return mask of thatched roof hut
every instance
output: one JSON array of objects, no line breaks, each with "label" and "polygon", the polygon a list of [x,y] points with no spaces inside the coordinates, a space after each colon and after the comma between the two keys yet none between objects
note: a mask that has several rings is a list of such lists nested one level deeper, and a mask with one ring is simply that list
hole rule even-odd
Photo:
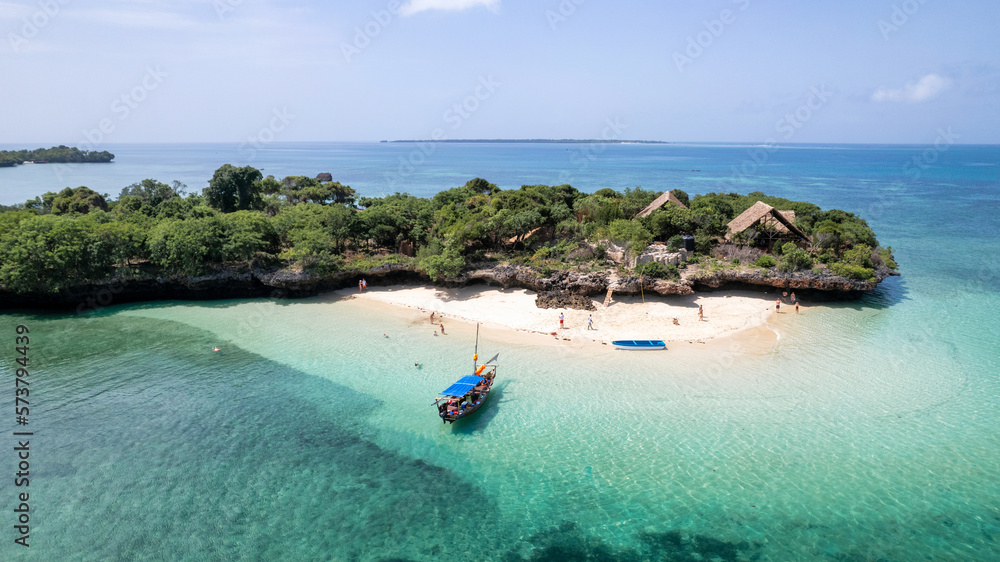
[{"label": "thatched roof hut", "polygon": [[810,238],[806,234],[793,224],[795,216],[795,211],[780,211],[761,201],[760,200],[727,224],[728,230],[726,240],[731,239],[733,235],[744,231],[756,225],[761,225],[773,229],[778,233],[792,235],[806,242],[810,242]]},{"label": "thatched roof hut", "polygon": [[666,191],[641,211],[638,213],[637,217],[643,217],[647,216],[664,205],[669,201],[674,203],[685,209],[687,207],[675,196],[670,191]]}]

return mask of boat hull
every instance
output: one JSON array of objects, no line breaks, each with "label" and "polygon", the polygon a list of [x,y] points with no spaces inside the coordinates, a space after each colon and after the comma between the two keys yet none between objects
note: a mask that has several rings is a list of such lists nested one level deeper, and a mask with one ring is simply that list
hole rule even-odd
[{"label": "boat hull", "polygon": [[485,404],[489,397],[489,392],[487,392],[476,405],[463,411],[458,414],[452,414],[446,413],[441,416],[443,421],[449,423],[453,423],[458,420],[468,417],[480,409]]},{"label": "boat hull", "polygon": [[616,349],[627,350],[662,350],[666,348],[665,342],[662,340],[617,340],[612,342]]}]

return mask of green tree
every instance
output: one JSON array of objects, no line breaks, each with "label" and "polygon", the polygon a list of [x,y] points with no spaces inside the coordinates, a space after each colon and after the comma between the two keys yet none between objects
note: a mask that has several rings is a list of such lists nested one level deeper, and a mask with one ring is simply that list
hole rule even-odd
[{"label": "green tree", "polygon": [[657,240],[669,239],[679,235],[693,233],[698,226],[691,210],[672,204],[667,204],[641,220],[647,227]]},{"label": "green tree", "polygon": [[799,248],[793,243],[789,242],[784,244],[781,251],[781,256],[777,266],[778,270],[784,272],[791,272],[799,270],[812,268],[813,260],[809,253]]},{"label": "green tree", "polygon": [[437,281],[443,278],[450,277],[455,277],[460,274],[462,269],[465,265],[465,259],[456,248],[447,247],[439,254],[427,256],[419,260],[419,267],[424,270],[433,281]]},{"label": "green tree", "polygon": [[357,222],[354,211],[342,205],[325,206],[313,203],[303,203],[286,209],[271,219],[276,234],[281,248],[280,258],[288,261],[293,267],[297,267],[315,274],[324,275],[338,270],[344,260],[336,253],[354,237]]},{"label": "green tree", "polygon": [[103,279],[112,271],[113,260],[100,243],[97,231],[99,223],[92,217],[42,215],[23,219],[17,222],[17,228],[9,231],[0,239],[0,285],[16,292],[52,292],[81,283]]},{"label": "green tree", "polygon": [[148,232],[145,228],[136,222],[120,221],[114,221],[98,225],[96,235],[103,252],[114,264],[120,267],[127,267],[135,260],[148,259],[148,252],[146,248],[146,243]]},{"label": "green tree", "polygon": [[306,230],[298,233],[295,237],[295,241],[293,246],[282,251],[278,256],[282,259],[294,266],[315,275],[327,275],[338,271],[343,264],[343,258],[331,251],[335,244],[334,240],[328,232],[321,230]]},{"label": "green tree", "polygon": [[260,171],[250,166],[236,167],[230,164],[226,164],[217,169],[204,192],[210,206],[226,213],[238,210],[245,210],[258,209],[261,205],[262,183],[262,175]]},{"label": "green tree", "polygon": [[[434,220],[434,214],[430,201],[403,193],[397,193],[383,198],[365,198],[361,200],[365,209],[359,213],[359,221],[362,231],[367,231],[366,236],[375,239],[379,239],[387,248],[405,240],[409,240],[421,245],[426,242]],[[382,226],[380,233],[374,231]]]},{"label": "green tree", "polygon": [[[311,202],[325,205],[336,204],[353,205],[356,199],[356,191],[349,187],[333,181],[322,182],[318,179],[305,176],[288,176],[279,182],[271,175],[261,181],[261,192],[268,197],[284,197],[288,204],[294,205],[303,202]],[[267,201],[269,208],[275,207],[274,200]]]},{"label": "green tree", "polygon": [[623,217],[634,218],[637,214],[654,201],[657,197],[658,193],[654,191],[645,190],[638,186],[634,189],[626,188],[623,193],[620,202],[621,210]]},{"label": "green tree", "polygon": [[108,207],[104,197],[85,186],[83,186],[73,189],[67,187],[52,198],[49,205],[52,213],[56,215],[69,214],[87,214],[92,210],[99,209],[107,211]]},{"label": "green tree", "polygon": [[678,200],[682,202],[685,206],[690,207],[690,199],[688,194],[684,191],[680,189],[674,189],[670,191]]},{"label": "green tree", "polygon": [[183,184],[177,181],[173,182],[173,185],[168,185],[153,179],[145,179],[140,182],[134,183],[124,188],[119,196],[119,200],[128,197],[135,197],[143,203],[148,204],[155,207],[164,201],[177,197],[181,197],[183,192],[187,188]]},{"label": "green tree", "polygon": [[641,253],[648,245],[653,237],[651,233],[639,223],[634,221],[624,219],[620,219],[612,222],[609,226],[609,233],[612,239],[620,243],[627,243],[632,251],[636,253]]},{"label": "green tree", "polygon": [[490,195],[491,195],[501,190],[498,187],[484,179],[476,177],[465,184],[464,188],[476,193]]},{"label": "green tree", "polygon": [[224,230],[221,220],[217,217],[206,217],[197,219],[179,220],[169,219],[158,224],[150,234],[148,243],[151,261],[171,272],[186,275],[199,275],[207,272],[213,265],[223,262],[225,239]]},{"label": "green tree", "polygon": [[648,277],[663,279],[675,279],[680,277],[680,273],[676,265],[670,264],[664,265],[658,262],[653,261],[639,266],[635,270],[637,274]]},{"label": "green tree", "polygon": [[259,254],[269,255],[277,250],[278,237],[271,223],[260,212],[244,211],[238,211],[233,213],[225,214],[219,217],[225,238],[222,250],[222,258],[226,261],[239,261],[251,266],[254,259]]},{"label": "green tree", "polygon": [[767,254],[763,254],[756,260],[755,264],[757,267],[766,268],[774,267],[777,263],[773,257]]}]

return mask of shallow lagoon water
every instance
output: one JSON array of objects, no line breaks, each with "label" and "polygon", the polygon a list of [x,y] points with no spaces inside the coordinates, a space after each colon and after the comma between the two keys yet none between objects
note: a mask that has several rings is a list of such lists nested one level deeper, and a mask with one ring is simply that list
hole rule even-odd
[{"label": "shallow lagoon water", "polygon": [[[169,302],[114,306],[87,315],[3,314],[2,326],[31,326],[35,439],[32,550],[0,546],[2,559],[230,559],[437,560],[477,552],[487,559],[922,560],[1000,558],[1000,339],[995,320],[1000,307],[995,175],[969,165],[953,178],[928,178],[884,190],[856,191],[851,178],[834,173],[797,180],[793,170],[783,195],[861,212],[881,208],[871,220],[882,241],[893,245],[905,273],[859,301],[810,303],[801,315],[783,314],[768,321],[769,336],[675,346],[663,353],[624,353],[593,346],[535,344],[483,331],[479,356],[500,352],[499,382],[487,408],[462,424],[441,425],[430,402],[435,394],[469,369],[475,328],[449,324],[447,337],[433,337],[422,314],[328,296],[295,301]],[[13,466],[12,451],[0,447],[0,466]],[[892,205],[873,207],[888,194]]]}]

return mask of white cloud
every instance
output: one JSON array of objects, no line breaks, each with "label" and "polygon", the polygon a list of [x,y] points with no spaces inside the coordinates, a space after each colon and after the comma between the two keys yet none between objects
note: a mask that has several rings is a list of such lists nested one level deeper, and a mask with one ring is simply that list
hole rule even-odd
[{"label": "white cloud", "polygon": [[903,88],[893,89],[881,86],[873,93],[871,99],[876,102],[898,102],[902,101],[915,102],[927,101],[936,97],[949,88],[952,82],[949,78],[943,77],[933,73],[922,77],[917,81],[906,84]]},{"label": "white cloud", "polygon": [[408,16],[421,12],[431,10],[459,11],[477,7],[483,7],[495,13],[498,11],[501,0],[409,0],[401,9],[401,15]]}]

